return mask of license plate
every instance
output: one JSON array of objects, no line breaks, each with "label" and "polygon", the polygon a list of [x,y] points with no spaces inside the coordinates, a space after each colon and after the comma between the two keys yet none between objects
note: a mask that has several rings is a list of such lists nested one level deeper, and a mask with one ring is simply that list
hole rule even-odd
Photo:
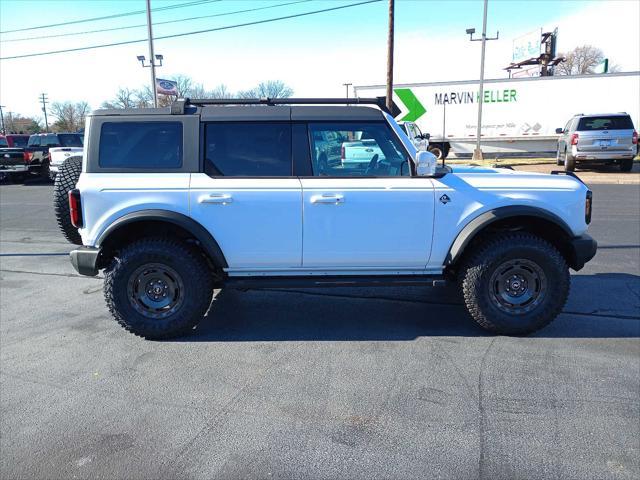
[{"label": "license plate", "polygon": [[610,140],[600,140],[599,142],[599,146],[602,148],[607,148],[610,146],[611,142]]}]

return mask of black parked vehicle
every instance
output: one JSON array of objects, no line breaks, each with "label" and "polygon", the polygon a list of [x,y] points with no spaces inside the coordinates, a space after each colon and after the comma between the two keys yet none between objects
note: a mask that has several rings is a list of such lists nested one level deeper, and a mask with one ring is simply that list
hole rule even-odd
[{"label": "black parked vehicle", "polygon": [[82,134],[76,133],[49,133],[45,134],[35,134],[30,136],[26,149],[27,158],[30,173],[38,174],[45,178],[49,179],[49,168],[50,162],[49,149],[52,147],[82,147]]}]

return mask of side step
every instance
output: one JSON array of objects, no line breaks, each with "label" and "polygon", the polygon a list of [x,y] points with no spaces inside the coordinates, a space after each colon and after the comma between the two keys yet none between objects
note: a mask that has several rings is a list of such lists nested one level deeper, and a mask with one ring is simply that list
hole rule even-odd
[{"label": "side step", "polygon": [[317,288],[340,287],[364,287],[415,286],[443,286],[447,283],[444,277],[431,275],[427,276],[418,275],[388,276],[300,276],[278,277],[229,277],[225,279],[224,286],[228,288],[243,289],[295,288]]}]

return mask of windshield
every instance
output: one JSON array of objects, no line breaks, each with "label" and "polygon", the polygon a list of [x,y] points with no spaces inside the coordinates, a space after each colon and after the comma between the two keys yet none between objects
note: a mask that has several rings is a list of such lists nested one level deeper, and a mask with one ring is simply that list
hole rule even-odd
[{"label": "windshield", "polygon": [[83,147],[83,137],[79,134],[58,134],[58,138],[61,146],[64,147]]}]

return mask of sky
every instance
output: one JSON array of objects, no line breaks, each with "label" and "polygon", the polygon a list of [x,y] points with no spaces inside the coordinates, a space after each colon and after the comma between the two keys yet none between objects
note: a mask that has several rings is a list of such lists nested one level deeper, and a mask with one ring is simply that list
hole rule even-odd
[{"label": "sky", "polygon": [[[209,89],[223,83],[232,91],[248,89],[265,80],[283,80],[300,97],[344,96],[344,82],[359,85],[384,84],[386,77],[386,55],[388,4],[384,1],[279,21],[155,41],[155,53],[164,55],[164,65],[156,71],[160,79],[183,73]],[[150,72],[135,59],[139,54],[149,57],[145,13],[52,27],[48,25],[145,10],[145,0],[0,0],[0,58],[139,39],[140,43],[26,58],[0,60],[0,103],[5,111],[42,117],[39,95],[45,91],[50,101],[88,101],[93,109],[114,96],[119,87],[139,88],[150,83]],[[558,52],[567,51],[579,45],[591,44],[602,49],[607,57],[623,71],[640,71],[640,0],[581,1],[577,0],[489,0],[487,34],[494,37],[499,30],[499,39],[487,43],[485,78],[506,78],[504,69],[511,60],[514,39],[532,31],[558,29]],[[480,42],[470,42],[465,30],[472,27],[481,33],[483,0],[396,0],[394,82],[401,83],[478,79],[480,71]],[[217,28],[358,3],[364,0],[309,0],[283,6],[296,0],[203,0],[194,5],[165,9],[191,0],[151,0],[155,37]],[[126,26],[134,28],[51,38],[23,39]],[[218,16],[225,13],[258,8],[262,10]],[[49,27],[13,32],[7,31],[45,25]],[[207,17],[194,20],[163,23],[192,17]]]}]

